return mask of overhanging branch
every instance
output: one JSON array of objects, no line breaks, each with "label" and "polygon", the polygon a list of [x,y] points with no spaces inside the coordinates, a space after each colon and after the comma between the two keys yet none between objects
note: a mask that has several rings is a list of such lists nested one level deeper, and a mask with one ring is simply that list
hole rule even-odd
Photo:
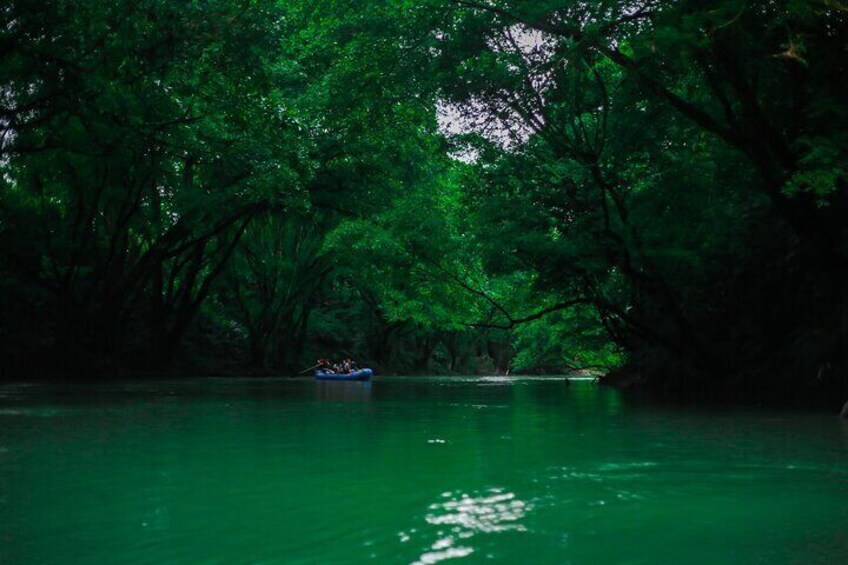
[{"label": "overhanging branch", "polygon": [[592,303],[589,299],[583,297],[579,297],[550,306],[527,316],[516,318],[504,312],[509,321],[505,324],[479,323],[467,324],[471,327],[508,330],[513,328],[517,325],[539,319],[551,313],[573,307],[579,305]]}]

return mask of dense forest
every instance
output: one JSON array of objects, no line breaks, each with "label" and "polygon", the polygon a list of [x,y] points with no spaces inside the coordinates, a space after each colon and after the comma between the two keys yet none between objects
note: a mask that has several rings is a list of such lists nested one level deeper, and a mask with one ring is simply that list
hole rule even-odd
[{"label": "dense forest", "polygon": [[52,0],[3,2],[0,36],[0,359],[3,380],[59,376],[81,379],[139,374],[294,374],[320,357],[354,357],[384,373],[603,372],[610,378],[678,392],[848,396],[848,5],[838,0],[416,0]]}]

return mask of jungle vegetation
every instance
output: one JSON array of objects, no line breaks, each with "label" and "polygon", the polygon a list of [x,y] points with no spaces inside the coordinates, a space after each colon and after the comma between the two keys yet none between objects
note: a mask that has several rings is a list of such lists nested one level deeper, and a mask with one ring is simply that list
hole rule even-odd
[{"label": "jungle vegetation", "polygon": [[0,8],[0,361],[3,379],[178,373],[292,374],[320,357],[354,357],[384,373],[560,372],[590,368],[676,392],[716,390],[846,396],[848,387],[848,5],[838,0],[143,0],[7,0]]}]

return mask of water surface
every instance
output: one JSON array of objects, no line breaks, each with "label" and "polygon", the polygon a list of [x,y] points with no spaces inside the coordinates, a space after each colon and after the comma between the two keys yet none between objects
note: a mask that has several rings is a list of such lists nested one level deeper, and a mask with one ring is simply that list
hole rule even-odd
[{"label": "water surface", "polygon": [[439,562],[600,563],[832,563],[848,561],[848,425],[831,414],[741,409],[697,409],[628,401],[617,392],[585,382],[495,377],[489,378],[380,378],[371,383],[315,382],[310,379],[213,379],[83,386],[11,385],[0,387],[0,563],[435,563]]}]

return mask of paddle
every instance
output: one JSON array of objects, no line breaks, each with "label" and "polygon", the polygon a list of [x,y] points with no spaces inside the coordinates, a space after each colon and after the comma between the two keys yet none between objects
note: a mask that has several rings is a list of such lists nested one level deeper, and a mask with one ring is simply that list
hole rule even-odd
[{"label": "paddle", "polygon": [[302,374],[315,369],[321,366],[321,364],[317,364],[313,366],[303,370],[298,373],[298,374]]}]

